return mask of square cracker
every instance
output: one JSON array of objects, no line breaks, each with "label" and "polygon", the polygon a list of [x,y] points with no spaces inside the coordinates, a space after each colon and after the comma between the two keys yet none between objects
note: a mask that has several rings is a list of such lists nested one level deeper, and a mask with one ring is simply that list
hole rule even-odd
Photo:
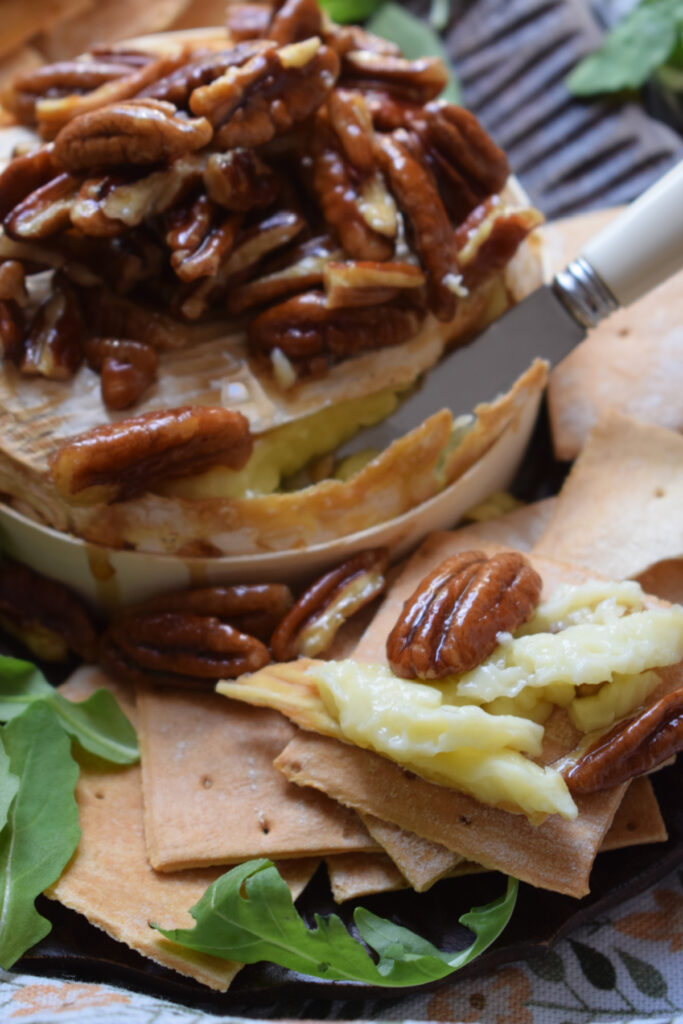
[{"label": "square cracker", "polygon": [[374,839],[382,846],[408,884],[418,892],[424,891],[455,868],[463,859],[460,855],[437,843],[431,842],[411,832],[406,831],[391,823],[369,814],[360,814],[361,819]]},{"label": "square cracker", "polygon": [[[426,782],[379,755],[329,738],[299,733],[275,762],[291,781],[317,788],[363,814],[372,814],[490,868],[496,868],[535,885],[578,896],[587,894],[591,866],[625,792],[626,786],[576,799],[580,815],[572,822],[552,815],[539,827],[532,826],[525,817],[483,805],[465,794]],[[384,604],[353,655],[358,661],[386,663],[385,642],[406,598],[431,568],[450,555],[472,545],[457,532],[431,535],[414,554],[386,596]],[[557,710],[546,724],[543,762],[548,763],[572,749],[578,739],[563,711]],[[542,577],[546,596],[561,582],[579,583],[590,575],[584,570],[532,556],[532,560]],[[661,692],[675,687],[681,667],[664,671]],[[477,545],[492,553],[496,546]]]},{"label": "square cracker", "polygon": [[384,853],[354,853],[337,855],[326,858],[326,865],[333,899],[337,903],[374,894],[405,889],[409,884],[388,855]]},{"label": "square cracker", "polygon": [[[45,895],[82,914],[93,924],[130,948],[211,988],[225,992],[242,965],[191,951],[183,952],[148,926],[151,919],[164,928],[193,927],[189,910],[223,871],[219,868],[197,870],[162,875],[154,871],[147,862],[144,839],[141,776],[140,766],[120,768],[89,759],[82,765],[76,792],[82,836],[75,854],[60,878]],[[101,686],[113,692],[128,717],[135,721],[135,709],[128,689],[113,682],[94,666],[80,668],[60,690],[73,701],[85,699]],[[318,865],[316,859],[281,865],[295,897],[302,891]]]},{"label": "square cracker", "polygon": [[660,560],[680,558],[683,551],[683,436],[660,427],[643,424],[615,413],[607,413],[597,424],[566,480],[552,511],[548,525],[533,551],[538,554],[584,566],[611,579],[635,578]]},{"label": "square cracker", "polygon": [[379,848],[355,814],[316,791],[303,791],[287,782],[271,763],[294,735],[295,729],[279,712],[247,706],[206,692],[141,688],[138,692],[139,737],[141,749],[147,852],[152,867],[163,871],[239,862],[253,857],[290,858],[364,850],[373,851]]}]

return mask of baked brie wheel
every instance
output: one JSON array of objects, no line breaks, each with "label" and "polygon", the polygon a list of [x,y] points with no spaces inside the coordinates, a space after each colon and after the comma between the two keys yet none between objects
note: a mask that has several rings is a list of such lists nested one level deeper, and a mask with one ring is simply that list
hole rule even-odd
[{"label": "baked brie wheel", "polygon": [[506,158],[467,110],[438,100],[449,75],[439,59],[408,60],[391,44],[355,27],[337,27],[310,1],[272,8],[236,6],[225,28],[153,35],[18,76],[10,98],[16,125],[2,131],[6,162],[0,176],[0,344],[0,491],[6,503],[41,524],[107,546],[190,556],[217,556],[304,548],[390,520],[441,491],[485,453],[545,381],[545,367],[536,364],[505,397],[458,421],[444,409],[385,450],[337,460],[333,453],[360,429],[382,420],[450,346],[462,344],[540,281],[539,241],[532,232],[542,219],[510,180]]}]

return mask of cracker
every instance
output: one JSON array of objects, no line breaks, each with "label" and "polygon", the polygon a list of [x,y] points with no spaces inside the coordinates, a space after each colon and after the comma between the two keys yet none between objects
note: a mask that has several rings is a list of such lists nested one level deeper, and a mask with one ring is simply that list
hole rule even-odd
[{"label": "cracker", "polygon": [[[40,47],[48,61],[56,61],[85,53],[95,46],[108,46],[118,42],[124,37],[131,37],[168,28],[175,19],[179,17],[188,5],[188,0],[117,0],[111,3],[100,0],[57,0],[65,6],[69,1],[78,11],[74,16],[62,19],[51,27],[44,23],[37,25],[35,31],[42,31]],[[40,0],[35,6],[44,7]],[[49,0],[54,6],[55,0]]]},{"label": "cracker", "polygon": [[459,527],[457,531],[458,537],[470,547],[474,548],[483,543],[496,543],[520,551],[530,551],[538,541],[546,528],[556,502],[557,498],[547,498],[493,518],[475,522]]},{"label": "cracker", "polygon": [[[150,919],[164,928],[193,927],[193,920],[188,911],[224,869],[216,868],[161,875],[154,871],[147,862],[144,842],[141,773],[139,766],[125,768],[109,767],[93,760],[84,762],[76,789],[82,835],[76,852],[60,878],[45,895],[82,914],[93,924],[127,946],[160,964],[178,971],[212,988],[225,991],[242,965],[190,951],[183,953],[149,927]],[[112,691],[131,720],[135,721],[135,710],[128,689],[114,683],[95,667],[87,666],[78,670],[60,691],[72,700],[86,699],[96,688],[105,687]],[[315,870],[318,861],[311,860],[280,868],[291,871],[290,883],[296,898]]]},{"label": "cracker", "polygon": [[294,727],[276,711],[254,708],[223,699],[212,693],[143,689],[138,692],[139,736],[142,754],[147,850],[151,866],[162,871],[239,862],[253,857],[290,858],[363,850],[377,850],[377,846],[355,814],[321,794],[292,787],[272,766],[272,761],[294,735]]},{"label": "cracker", "polygon": [[611,579],[635,578],[661,559],[679,558],[683,553],[683,436],[656,426],[647,425],[614,413],[607,413],[597,424],[563,486],[547,527],[533,550],[539,554],[580,565]]},{"label": "cracker", "polygon": [[[559,459],[575,459],[603,410],[611,409],[644,422],[683,432],[683,405],[680,400],[680,383],[683,379],[683,273],[678,273],[627,309],[618,311],[589,333],[587,339],[570,353],[550,375],[548,390],[548,411],[555,452]],[[615,211],[600,211],[557,226],[569,244],[554,262],[558,269],[574,256],[583,241],[613,218]],[[553,246],[553,226],[548,229],[549,251]]]},{"label": "cracker", "polygon": [[361,819],[371,835],[384,849],[408,884],[418,892],[426,891],[432,884],[452,871],[464,858],[438,843],[431,842],[373,815],[361,814]]},{"label": "cracker", "polygon": [[632,781],[615,815],[614,819],[601,847],[600,852],[622,849],[632,846],[666,841],[668,837],[666,826],[661,814],[655,793],[648,778],[640,777]]},{"label": "cracker", "polygon": [[341,903],[347,900],[385,892],[401,890],[407,887],[407,882],[389,856],[382,853],[337,854],[326,859],[326,863],[331,890],[335,903]]}]

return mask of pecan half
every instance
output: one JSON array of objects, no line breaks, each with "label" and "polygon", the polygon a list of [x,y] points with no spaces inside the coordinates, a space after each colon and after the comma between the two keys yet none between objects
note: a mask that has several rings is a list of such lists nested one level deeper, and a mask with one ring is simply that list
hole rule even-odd
[{"label": "pecan half", "polygon": [[108,217],[104,212],[103,204],[109,194],[121,183],[122,179],[111,175],[101,175],[97,177],[87,179],[81,186],[71,206],[70,213],[71,224],[88,236],[108,238],[117,236],[127,229],[122,221]]},{"label": "pecan half", "polygon": [[424,313],[418,308],[395,303],[370,306],[329,309],[324,292],[313,291],[295,297],[269,309],[252,320],[248,328],[248,337],[251,348],[257,353],[269,354],[277,348],[295,365],[300,376],[320,371],[336,359],[348,357],[363,351],[396,345],[414,336],[422,323]]},{"label": "pecan half", "polygon": [[273,16],[273,6],[269,3],[250,3],[230,2],[226,9],[226,27],[231,38],[237,42],[252,40],[266,35]]},{"label": "pecan half", "polygon": [[267,641],[283,617],[292,608],[293,598],[290,588],[286,584],[266,583],[262,584],[217,585],[173,592],[149,599],[135,608],[134,612],[171,612],[213,617],[263,641]]},{"label": "pecan half", "polygon": [[69,173],[61,173],[29,194],[6,215],[3,222],[4,231],[14,240],[38,239],[53,235],[70,226],[72,206],[81,182]]},{"label": "pecan half", "polygon": [[94,91],[104,84],[130,76],[132,67],[127,63],[114,61],[77,59],[79,60],[66,60],[44,65],[17,76],[13,79],[11,103],[14,113],[21,122],[27,124],[34,124],[36,120],[36,101],[48,97],[52,99],[68,96],[81,96]]},{"label": "pecan half", "polygon": [[169,74],[156,80],[136,94],[138,98],[150,98],[171,102],[178,108],[188,109],[189,99],[194,90],[213,81],[232,67],[239,67],[256,54],[272,45],[260,40],[251,40],[226,49],[208,53],[200,53]]},{"label": "pecan half", "polygon": [[189,118],[179,115],[173,105],[162,101],[146,99],[120,102],[76,117],[59,132],[55,141],[55,159],[59,166],[71,171],[90,170],[94,167],[105,167],[129,164],[143,165],[171,159],[202,148],[212,139],[212,128],[205,118]]},{"label": "pecan half", "polygon": [[362,94],[340,89],[334,89],[327,102],[327,107],[330,124],[338,138],[346,157],[361,175],[371,175],[375,169],[375,160],[373,150],[373,127],[370,111]]},{"label": "pecan half", "polygon": [[542,585],[541,579],[523,556],[516,552],[505,552],[488,559],[482,551],[468,551],[448,558],[424,579],[405,603],[401,613],[387,640],[387,659],[392,670],[401,677],[435,679],[468,671],[476,667],[495,649],[499,632],[512,632],[531,617],[539,601]]},{"label": "pecan half", "polygon": [[194,281],[201,278],[214,276],[233,250],[242,221],[241,216],[225,216],[207,196],[202,194],[186,209],[175,209],[169,218],[171,226],[166,236],[166,242],[172,250],[171,265],[179,278],[184,281]]},{"label": "pecan half", "polygon": [[[86,606],[70,588],[21,564],[4,559],[0,564],[0,614],[13,633],[29,642],[36,633],[42,636],[44,630],[55,635],[51,647],[56,648],[58,660],[66,656],[67,649],[73,651],[89,663],[97,660],[98,640],[94,622]],[[39,652],[44,656],[46,652],[44,644]]]},{"label": "pecan half", "polygon": [[203,176],[206,189],[209,196],[214,202],[235,212],[246,212],[252,209],[269,206],[276,198],[280,189],[280,181],[271,168],[253,151],[242,148],[237,148],[225,153],[212,154],[209,158]]},{"label": "pecan half", "polygon": [[406,216],[413,235],[416,250],[427,275],[427,290],[430,309],[439,320],[449,321],[455,313],[456,297],[448,282],[452,274],[458,274],[459,268],[455,235],[442,201],[430,173],[413,157],[397,132],[391,135],[376,135],[375,150],[379,165],[389,181],[399,206]]},{"label": "pecan half", "polygon": [[212,687],[219,678],[231,678],[259,669],[270,661],[269,651],[261,641],[210,615],[197,615],[186,612],[133,612],[122,616],[111,623],[104,636],[100,656],[103,667],[122,680],[166,686]]},{"label": "pecan half", "polygon": [[5,260],[0,263],[0,301],[12,301],[18,306],[23,307],[27,304],[28,298],[25,283],[26,270],[23,264],[17,260]]},{"label": "pecan half", "polygon": [[320,236],[306,242],[287,253],[285,258],[281,257],[262,268],[262,276],[230,289],[227,296],[227,309],[233,313],[241,313],[255,306],[270,303],[289,295],[314,288],[322,283],[324,271],[330,260],[340,258],[343,254],[334,241],[327,236]]},{"label": "pecan half", "polygon": [[323,21],[320,9],[316,0],[286,0],[276,12],[268,29],[267,36],[281,46],[322,35]]},{"label": "pecan half", "polygon": [[474,209],[456,230],[456,243],[458,247],[458,258],[465,286],[469,288],[475,287],[485,279],[502,270],[510,260],[523,240],[542,222],[543,218],[539,212],[533,209],[514,210],[510,211],[503,209],[499,196],[493,196]]},{"label": "pecan half", "polygon": [[241,413],[226,409],[199,406],[148,412],[139,416],[98,427],[67,442],[51,458],[52,475],[58,494],[67,501],[78,504],[109,503],[127,499],[152,489],[163,481],[200,472],[214,465],[222,465],[235,469],[241,469],[249,459],[253,444],[248,421]]},{"label": "pecan half", "polygon": [[53,158],[53,143],[35,149],[27,154],[16,156],[5,165],[0,172],[0,218],[5,218],[21,201],[54,178],[60,172]]},{"label": "pecan half", "polygon": [[156,379],[158,360],[156,352],[150,345],[133,340],[112,338],[92,338],[85,344],[85,356],[89,365],[100,373],[102,397],[106,407],[113,410],[129,408],[140,398]]},{"label": "pecan half", "polygon": [[324,268],[323,277],[328,307],[333,309],[338,307],[353,306],[374,305],[394,297],[402,290],[410,290],[422,287],[426,280],[423,271],[415,265],[402,262],[392,262],[378,263],[358,261],[341,263],[330,260]]},{"label": "pecan half", "polygon": [[328,649],[342,625],[354,614],[373,600],[384,590],[386,584],[385,573],[388,562],[388,551],[383,547],[363,551],[351,557],[313,583],[297,601],[280,623],[271,638],[270,646],[274,657],[279,661],[289,661],[299,656],[316,657]]},{"label": "pecan half", "polygon": [[190,98],[190,107],[194,114],[205,116],[216,127],[215,143],[218,148],[227,149],[243,146],[254,147],[264,144],[308,117],[317,109],[332,89],[339,71],[339,61],[333,50],[314,39],[278,49],[274,44],[238,68],[231,68],[223,75],[208,85],[195,89]]},{"label": "pecan half", "polygon": [[651,771],[683,749],[683,689],[679,689],[655,702],[639,714],[617,724],[594,744],[564,775],[571,793],[590,793],[610,789],[637,776]]},{"label": "pecan half", "polygon": [[12,299],[0,299],[0,349],[4,359],[19,364],[23,356],[25,343],[26,331],[23,312],[20,306]]},{"label": "pecan half", "polygon": [[24,344],[20,366],[21,373],[30,376],[39,375],[49,379],[66,380],[72,377],[82,361],[85,332],[81,307],[76,293],[64,276],[58,275],[54,279],[50,294],[36,312]]},{"label": "pecan half", "polygon": [[400,56],[363,50],[352,50],[344,55],[342,66],[342,77],[344,84],[349,83],[355,88],[378,88],[394,92],[403,97],[417,103],[425,103],[436,98],[443,90],[448,82],[448,71],[441,59],[433,57],[428,57],[410,60]]}]

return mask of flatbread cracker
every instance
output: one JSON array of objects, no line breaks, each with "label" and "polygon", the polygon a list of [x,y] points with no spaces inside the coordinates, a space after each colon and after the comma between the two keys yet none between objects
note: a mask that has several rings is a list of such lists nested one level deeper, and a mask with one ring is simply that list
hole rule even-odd
[{"label": "flatbread cracker", "polygon": [[564,484],[553,510],[547,528],[534,548],[535,553],[586,567],[611,579],[635,578],[661,559],[679,558],[683,551],[683,436],[660,427],[643,424],[615,413],[607,413],[597,424]]},{"label": "flatbread cracker", "polygon": [[[147,862],[144,842],[141,773],[139,765],[122,769],[89,762],[82,767],[76,791],[82,835],[76,852],[60,878],[45,895],[82,914],[93,924],[127,946],[161,964],[217,990],[226,991],[241,965],[190,951],[183,953],[148,926],[151,919],[164,928],[193,927],[193,921],[188,911],[199,899],[210,884],[223,873],[223,869],[215,868],[163,875],[156,873]],[[60,690],[64,695],[75,700],[86,699],[96,688],[105,687],[113,693],[131,720],[136,719],[129,689],[113,682],[95,667],[87,666],[78,670]],[[317,860],[292,864],[293,895],[297,896],[315,871]]]},{"label": "flatbread cracker", "polygon": [[350,899],[358,898],[383,892],[396,891],[407,888],[408,884],[406,880],[388,855],[381,853],[357,853],[332,856],[325,859],[331,889],[334,901],[338,904]]},{"label": "flatbread cracker", "polygon": [[406,831],[391,823],[370,814],[360,814],[361,819],[371,835],[384,849],[408,884],[418,892],[425,891],[438,880],[451,872],[464,858],[438,843],[431,842],[411,832]]},{"label": "flatbread cracker", "polygon": [[615,815],[614,819],[601,847],[600,852],[622,849],[632,846],[666,841],[668,837],[667,830],[650,780],[644,776],[632,781]]},{"label": "flatbread cracker", "polygon": [[141,747],[147,851],[151,866],[162,872],[220,864],[225,865],[256,857],[293,858],[379,849],[355,814],[321,794],[291,786],[271,763],[294,735],[294,727],[278,712],[250,707],[223,699],[212,693],[142,689],[138,691],[139,742]]},{"label": "flatbread cracker", "polygon": [[[564,460],[574,459],[582,448],[591,430],[604,410],[611,409],[643,422],[683,432],[683,404],[680,399],[680,383],[683,379],[683,273],[679,273],[627,309],[618,311],[589,333],[587,339],[573,350],[551,373],[548,388],[548,405],[550,424],[556,456]],[[612,220],[618,211],[611,210],[593,213],[549,226],[545,232],[548,259],[558,270],[577,254],[582,243]]]}]

